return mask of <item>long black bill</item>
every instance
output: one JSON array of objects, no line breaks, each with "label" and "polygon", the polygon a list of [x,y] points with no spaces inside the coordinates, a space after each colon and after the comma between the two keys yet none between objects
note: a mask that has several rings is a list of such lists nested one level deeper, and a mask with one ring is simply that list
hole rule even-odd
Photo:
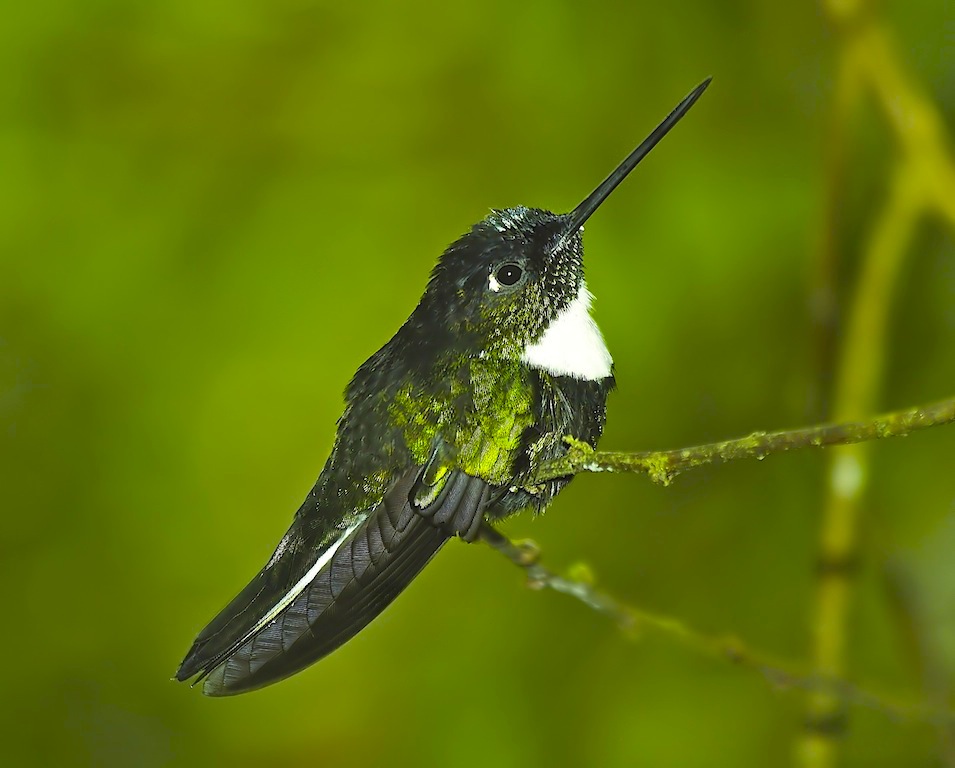
[{"label": "long black bill", "polygon": [[600,205],[655,146],[683,117],[702,94],[712,80],[708,77],[680,102],[676,107],[630,155],[583,201],[568,215],[569,219],[567,234],[571,235],[577,232]]}]

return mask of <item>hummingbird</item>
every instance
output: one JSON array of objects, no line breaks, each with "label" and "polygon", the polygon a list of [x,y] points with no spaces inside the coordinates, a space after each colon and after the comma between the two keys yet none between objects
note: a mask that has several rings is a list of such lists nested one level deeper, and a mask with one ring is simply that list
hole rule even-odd
[{"label": "hummingbird", "polygon": [[202,681],[204,694],[220,697],[254,690],[293,675],[340,647],[382,612],[451,538],[476,541],[483,526],[522,510],[541,512],[573,477],[534,482],[535,470],[569,450],[567,436],[595,447],[605,425],[607,396],[615,385],[612,359],[590,311],[592,299],[584,277],[582,231],[589,217],[698,99],[710,82],[709,78],[696,87],[610,175],[569,214],[522,206],[493,211],[447,248],[435,266],[419,303],[397,333],[359,368],[345,391],[346,404],[327,463],[267,563],[244,589],[198,634],[175,679]]}]

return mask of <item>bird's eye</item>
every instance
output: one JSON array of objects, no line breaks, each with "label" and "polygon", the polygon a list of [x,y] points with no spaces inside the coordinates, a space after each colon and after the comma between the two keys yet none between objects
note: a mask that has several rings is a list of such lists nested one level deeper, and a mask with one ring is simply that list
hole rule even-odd
[{"label": "bird's eye", "polygon": [[518,283],[523,275],[523,270],[518,264],[511,263],[500,266],[495,273],[495,277],[498,283],[503,286],[510,287]]}]

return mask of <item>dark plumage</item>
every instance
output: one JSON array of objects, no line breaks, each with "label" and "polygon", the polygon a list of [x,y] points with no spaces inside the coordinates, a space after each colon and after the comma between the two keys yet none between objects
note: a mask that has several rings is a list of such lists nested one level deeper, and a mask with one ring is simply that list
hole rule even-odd
[{"label": "dark plumage", "polygon": [[584,282],[580,231],[585,220],[702,92],[703,84],[574,211],[563,215],[521,207],[494,212],[445,250],[416,309],[391,340],[360,367],[345,392],[346,405],[330,458],[266,566],[199,634],[176,674],[178,679],[202,678],[207,695],[243,693],[287,677],[331,652],[368,624],[398,595],[452,536],[473,542],[483,524],[526,508],[541,511],[572,478],[566,477],[536,485],[531,481],[536,467],[567,452],[566,435],[596,446],[606,419],[606,397],[614,385],[611,360],[589,312],[590,295]]}]

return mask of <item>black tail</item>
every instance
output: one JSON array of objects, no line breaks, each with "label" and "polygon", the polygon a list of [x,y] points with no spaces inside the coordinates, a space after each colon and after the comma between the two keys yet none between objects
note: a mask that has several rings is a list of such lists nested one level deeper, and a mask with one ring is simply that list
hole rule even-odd
[{"label": "black tail", "polygon": [[[423,515],[408,499],[418,473],[410,473],[399,481],[367,518],[318,550],[305,546],[297,519],[269,563],[250,583],[199,635],[176,675],[181,682],[199,674],[205,694],[215,696],[242,693],[276,682],[319,660],[356,634],[390,604],[446,542],[452,531],[436,526],[434,518],[448,516],[430,509]],[[456,515],[469,521],[487,503],[487,486],[480,480],[460,475],[453,484],[459,492],[443,494],[434,506],[474,506],[469,514],[461,509]]]}]

